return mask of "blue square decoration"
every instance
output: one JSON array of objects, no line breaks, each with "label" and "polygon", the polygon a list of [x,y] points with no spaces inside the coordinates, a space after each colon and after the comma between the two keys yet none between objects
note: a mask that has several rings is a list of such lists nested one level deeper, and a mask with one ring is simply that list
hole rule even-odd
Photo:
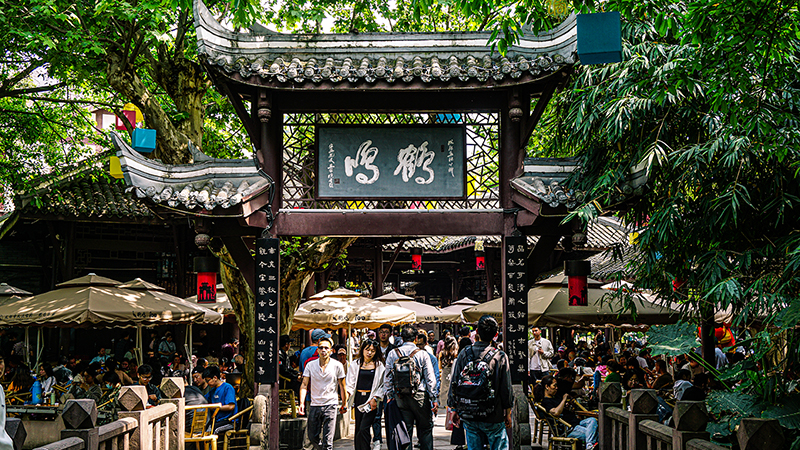
[{"label": "blue square decoration", "polygon": [[621,20],[619,11],[589,14],[581,14],[577,16],[577,50],[580,61],[583,65],[613,63],[622,61],[621,36]]},{"label": "blue square decoration", "polygon": [[137,151],[143,153],[150,153],[154,151],[156,147],[156,130],[152,129],[137,128],[133,132],[133,148]]}]

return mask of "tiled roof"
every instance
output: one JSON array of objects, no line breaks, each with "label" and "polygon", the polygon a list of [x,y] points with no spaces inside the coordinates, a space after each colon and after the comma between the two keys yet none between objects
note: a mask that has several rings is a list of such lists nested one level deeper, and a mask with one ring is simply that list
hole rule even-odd
[{"label": "tiled roof", "polygon": [[18,197],[16,204],[18,212],[23,216],[48,214],[73,218],[150,218],[155,216],[144,203],[134,198],[131,192],[125,192],[126,187],[124,182],[99,175],[90,173],[83,173],[73,178],[52,183],[46,190],[39,192],[37,196],[29,195]]},{"label": "tiled roof", "polygon": [[162,203],[174,208],[179,207],[190,210],[198,208],[210,211],[217,207],[228,208],[238,205],[262,193],[270,187],[270,183],[260,175],[252,159],[222,159],[212,158],[202,153],[190,142],[189,147],[195,163],[183,165],[166,165],[157,160],[148,159],[132,149],[117,133],[111,133],[111,139],[117,151],[126,183],[132,187],[138,198],[146,198],[156,203]]},{"label": "tiled roof", "polygon": [[421,81],[425,83],[455,83],[476,80],[482,83],[514,82],[524,76],[540,78],[576,62],[577,28],[574,14],[549,33],[538,35],[526,34],[502,56],[487,45],[491,32],[300,34],[275,33],[259,25],[235,33],[219,24],[200,0],[194,0],[194,13],[199,57],[208,63],[245,78],[255,76],[283,83],[387,83]]},{"label": "tiled roof", "polygon": [[[431,253],[445,253],[473,246],[476,240],[483,240],[485,246],[500,247],[501,236],[439,236],[423,237],[406,241],[402,247],[406,250],[417,247]],[[629,231],[617,219],[609,217],[601,217],[589,224],[587,235],[588,242],[585,246],[586,249],[607,249],[615,245],[623,244],[627,245]],[[527,236],[528,246],[533,246],[538,240],[538,236]],[[385,245],[384,250],[394,250],[398,243],[394,242]]]},{"label": "tiled roof", "polygon": [[579,168],[578,158],[524,158],[524,175],[511,180],[511,186],[516,190],[529,198],[543,202],[554,208],[564,204],[568,209],[572,209],[583,200],[584,194],[578,191],[563,188],[564,183],[573,172]]}]

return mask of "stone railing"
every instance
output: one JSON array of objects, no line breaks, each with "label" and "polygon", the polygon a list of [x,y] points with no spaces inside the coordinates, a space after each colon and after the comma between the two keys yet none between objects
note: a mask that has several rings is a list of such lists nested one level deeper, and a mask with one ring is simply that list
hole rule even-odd
[{"label": "stone railing", "polygon": [[[66,403],[61,417],[65,425],[65,429],[61,431],[61,440],[36,448],[36,450],[184,450],[185,410],[184,383],[182,378],[164,378],[160,388],[165,397],[158,406],[147,409],[147,394],[145,386],[126,386],[121,389],[118,398],[120,406],[119,420],[97,427],[97,409],[94,400],[70,400]],[[21,432],[17,431],[12,437],[15,441],[15,450],[21,450],[24,438],[24,427]],[[16,445],[19,436],[22,437],[18,448]]]},{"label": "stone railing", "polygon": [[[622,408],[622,391],[620,383],[601,383],[598,417],[598,440],[602,450],[723,450],[727,448],[711,443],[709,433],[705,431],[709,419],[705,402],[683,401],[677,402],[673,412],[674,429],[657,422],[658,403],[656,391],[649,389],[635,389],[630,391],[628,399],[629,411]],[[776,420],[748,418],[743,419],[736,436],[741,450],[772,450],[783,447],[785,443],[782,429]]]}]

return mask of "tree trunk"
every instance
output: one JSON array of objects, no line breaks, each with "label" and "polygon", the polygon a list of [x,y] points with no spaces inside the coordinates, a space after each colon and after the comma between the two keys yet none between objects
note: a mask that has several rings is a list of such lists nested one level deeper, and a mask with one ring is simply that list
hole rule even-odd
[{"label": "tree trunk", "polygon": [[[158,84],[164,88],[169,96],[174,102],[177,110],[187,116],[174,121],[174,126],[198,147],[202,147],[204,116],[205,108],[203,99],[210,85],[210,81],[206,77],[200,65],[182,57],[156,61],[151,67],[151,74]],[[159,52],[160,56],[166,52]]]},{"label": "tree trunk", "polygon": [[106,56],[107,68],[107,80],[112,88],[141,109],[145,116],[149,128],[158,129],[156,149],[152,156],[166,164],[184,164],[192,162],[191,154],[188,149],[188,139],[186,135],[175,127],[169,117],[153,95],[138,76],[135,70],[119,52],[109,51]]},{"label": "tree trunk", "polygon": [[255,302],[254,294],[245,280],[224,244],[215,254],[220,259],[220,273],[225,290],[233,309],[240,331],[239,352],[245,356],[245,368],[239,394],[248,397],[253,397],[255,383],[254,372],[254,363],[252,355],[254,355],[254,347],[253,343],[255,324],[254,320]]}]

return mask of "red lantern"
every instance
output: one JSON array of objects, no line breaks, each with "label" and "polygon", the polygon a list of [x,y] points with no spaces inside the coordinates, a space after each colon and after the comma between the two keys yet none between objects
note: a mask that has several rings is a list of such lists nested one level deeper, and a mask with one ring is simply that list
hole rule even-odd
[{"label": "red lantern", "polygon": [[570,306],[588,306],[588,288],[587,277],[591,271],[591,262],[583,260],[571,260],[564,263],[565,273],[568,277],[569,303]]},{"label": "red lantern", "polygon": [[484,243],[482,240],[476,240],[474,248],[475,255],[476,261],[476,270],[480,271],[486,268],[485,264],[485,260]]},{"label": "red lantern", "polygon": [[423,252],[421,248],[412,248],[410,254],[411,252],[412,264],[412,270],[421,271],[422,269],[422,254]]},{"label": "red lantern", "polygon": [[216,278],[218,267],[218,260],[213,257],[196,257],[194,260],[194,267],[197,274],[197,303],[216,303]]}]

